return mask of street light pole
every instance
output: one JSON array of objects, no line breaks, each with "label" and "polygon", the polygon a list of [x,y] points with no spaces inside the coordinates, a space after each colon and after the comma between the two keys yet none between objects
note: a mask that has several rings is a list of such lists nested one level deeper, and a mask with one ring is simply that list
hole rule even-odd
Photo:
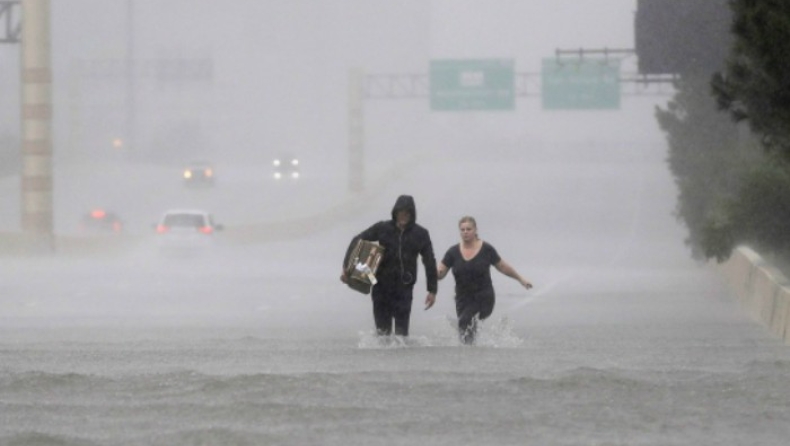
[{"label": "street light pole", "polygon": [[135,130],[136,126],[135,86],[135,69],[134,46],[134,15],[133,0],[127,0],[127,16],[126,69],[126,116],[124,146],[128,154],[131,151],[137,151]]}]

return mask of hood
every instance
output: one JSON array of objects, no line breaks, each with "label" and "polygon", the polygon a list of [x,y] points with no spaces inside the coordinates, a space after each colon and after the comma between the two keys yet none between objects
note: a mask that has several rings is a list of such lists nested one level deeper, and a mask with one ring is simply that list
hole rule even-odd
[{"label": "hood", "polygon": [[412,196],[408,195],[400,195],[397,199],[395,204],[391,212],[392,220],[395,221],[397,212],[404,209],[409,211],[411,215],[410,225],[416,223],[416,208],[414,200]]}]

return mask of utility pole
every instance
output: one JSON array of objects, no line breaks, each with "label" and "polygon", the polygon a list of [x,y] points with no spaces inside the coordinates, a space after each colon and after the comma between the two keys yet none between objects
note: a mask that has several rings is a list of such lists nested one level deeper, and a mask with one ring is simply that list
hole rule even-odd
[{"label": "utility pole", "polygon": [[53,219],[52,144],[52,82],[50,20],[50,0],[23,0],[22,5],[21,74],[22,96],[22,128],[21,223],[22,231],[31,236],[32,248],[38,251],[50,251],[54,250]]}]

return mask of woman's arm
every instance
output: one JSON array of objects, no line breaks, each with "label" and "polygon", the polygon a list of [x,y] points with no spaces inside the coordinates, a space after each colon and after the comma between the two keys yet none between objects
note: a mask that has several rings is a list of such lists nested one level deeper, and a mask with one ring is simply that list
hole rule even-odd
[{"label": "woman's arm", "polygon": [[442,280],[446,275],[448,271],[448,269],[446,265],[441,261],[440,261],[437,266],[437,272],[438,280]]},{"label": "woman's arm", "polygon": [[499,262],[494,265],[497,270],[503,274],[516,280],[523,286],[527,289],[532,288],[532,284],[528,281],[519,275],[517,271],[504,260],[500,260]]}]

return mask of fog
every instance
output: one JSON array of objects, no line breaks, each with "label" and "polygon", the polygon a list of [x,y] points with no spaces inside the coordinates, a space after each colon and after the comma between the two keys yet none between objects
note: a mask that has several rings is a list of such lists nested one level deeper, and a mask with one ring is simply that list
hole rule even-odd
[{"label": "fog", "polygon": [[[364,100],[364,191],[350,192],[349,186],[349,69],[361,69],[367,74],[427,76],[431,59],[513,59],[516,73],[540,73],[541,59],[554,56],[557,49],[633,48],[634,0],[485,1],[443,0],[320,2],[316,1],[74,0],[51,2],[52,29],[55,231],[61,240],[55,255],[3,256],[5,284],[3,311],[7,324],[50,323],[249,323],[286,330],[307,326],[346,334],[370,328],[370,302],[339,283],[340,260],[351,237],[376,221],[387,218],[398,194],[415,196],[419,222],[431,231],[437,257],[458,240],[456,225],[461,215],[475,215],[483,238],[498,247],[500,254],[536,285],[529,294],[500,274],[494,280],[500,299],[496,312],[526,324],[615,319],[641,321],[657,313],[650,303],[624,315],[617,296],[655,294],[698,273],[683,245],[684,232],[672,215],[676,192],[664,162],[666,148],[653,116],[654,106],[666,103],[668,95],[623,95],[619,110],[547,111],[536,94],[517,97],[514,111],[431,111],[427,97]],[[194,258],[160,256],[153,227],[162,212],[172,208],[200,208],[210,211],[224,227],[212,251]],[[19,136],[19,45],[3,45],[0,51],[0,134]],[[453,315],[451,277],[442,283],[437,308],[422,313],[423,269],[415,291],[414,331],[430,332]],[[126,222],[125,235],[96,237],[78,232],[80,216],[98,206],[118,212]],[[0,178],[0,232],[20,231],[19,175],[10,174]],[[202,189],[184,188],[181,167],[195,159],[209,160],[216,168],[216,186]],[[273,182],[270,159],[285,151],[302,160],[302,178],[295,183]],[[539,317],[529,309],[558,295],[572,300],[571,308],[550,307]],[[621,60],[621,73],[636,72],[635,55]],[[136,67],[131,87],[123,65],[130,56]],[[572,299],[598,295],[595,307]],[[687,305],[675,309],[678,317],[688,313]],[[167,72],[180,62],[191,68]],[[126,145],[113,147],[116,137]]]},{"label": "fog", "polygon": [[[112,138],[126,136],[129,87],[123,70],[128,56],[136,62],[133,90],[135,156],[181,163],[183,157],[204,155],[210,158],[267,160],[282,147],[294,148],[327,161],[347,154],[348,69],[359,68],[370,74],[427,74],[430,59],[513,58],[516,73],[539,73],[541,59],[554,56],[556,49],[633,48],[634,1],[553,2],[550,9],[535,1],[496,1],[483,4],[472,1],[390,1],[375,5],[364,1],[347,1],[341,6],[308,1],[291,2],[127,1],[76,0],[52,3],[51,19],[57,159],[109,157]],[[450,145],[507,142],[543,142],[605,140],[652,141],[659,138],[650,104],[665,102],[663,97],[624,98],[620,112],[543,113],[538,97],[518,98],[515,112],[489,113],[431,113],[426,99],[367,101],[365,118],[367,150],[412,152],[443,143]],[[18,45],[4,45],[1,52],[2,133],[18,134]],[[624,75],[637,71],[634,55],[622,61]],[[186,65],[180,72],[175,63]]]}]

